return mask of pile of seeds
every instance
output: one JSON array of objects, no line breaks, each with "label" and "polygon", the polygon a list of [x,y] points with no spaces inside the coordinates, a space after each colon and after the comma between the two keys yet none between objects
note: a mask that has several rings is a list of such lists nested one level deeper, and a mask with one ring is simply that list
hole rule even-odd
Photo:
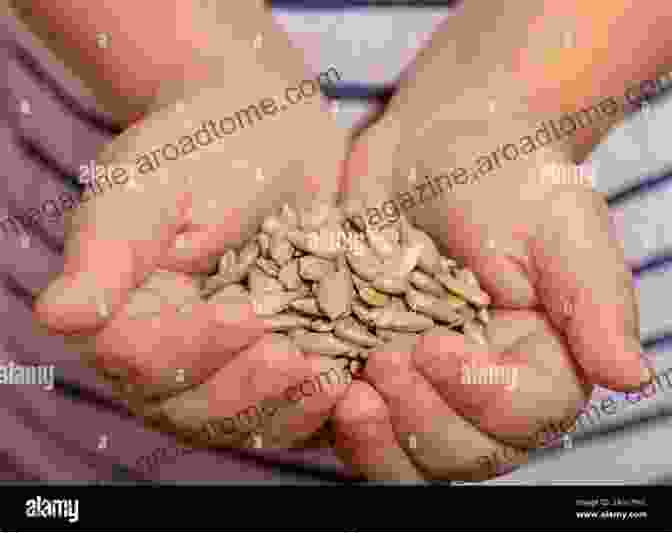
[{"label": "pile of seeds", "polygon": [[361,216],[349,215],[339,207],[315,201],[309,208],[296,210],[285,204],[279,214],[268,217],[263,223],[260,232],[239,251],[229,250],[220,258],[217,274],[204,279],[201,296],[212,301],[239,294],[249,294],[258,316],[263,318],[268,330],[285,334],[305,353],[316,353],[336,358],[355,375],[361,371],[370,352],[386,342],[401,336],[418,335],[438,325],[449,327],[482,344],[486,344],[485,327],[489,319],[487,307],[491,301],[471,271],[459,267],[455,261],[442,256],[429,236],[411,225],[405,218],[380,228],[365,227]]}]

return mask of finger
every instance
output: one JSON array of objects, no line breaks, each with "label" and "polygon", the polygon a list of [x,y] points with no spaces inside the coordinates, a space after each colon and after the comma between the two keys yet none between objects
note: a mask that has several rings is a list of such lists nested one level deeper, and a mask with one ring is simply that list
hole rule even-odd
[{"label": "finger", "polygon": [[[525,461],[527,455],[521,449],[514,454],[507,452],[507,457],[511,455],[510,460],[499,459],[504,450],[511,448],[499,443],[491,437],[481,432],[456,412],[441,396],[430,383],[414,366],[412,353],[416,349],[415,342],[396,341],[387,344],[379,350],[370,355],[365,371],[365,377],[381,395],[389,409],[394,430],[399,442],[417,467],[435,479],[483,480],[496,474],[488,465],[493,461],[483,463],[479,458],[497,457],[496,463],[515,462],[519,464]],[[452,357],[449,352],[444,357]]]},{"label": "finger", "polygon": [[608,210],[602,197],[594,192],[562,191],[551,198],[547,217],[537,230],[530,245],[536,286],[541,300],[555,326],[566,334],[573,353],[586,375],[592,382],[614,390],[634,390],[653,379],[653,373],[642,360],[638,326],[638,311],[631,272],[626,265],[622,249],[610,232]]},{"label": "finger", "polygon": [[289,448],[298,443],[308,441],[324,424],[330,416],[335,405],[344,395],[352,380],[352,376],[347,368],[330,358],[321,356],[309,356],[308,360],[310,377],[288,388],[283,394],[295,402],[278,410],[276,414],[270,418],[259,433],[263,440],[263,447],[284,448]]},{"label": "finger", "polygon": [[[191,212],[185,229],[160,263],[163,268],[188,272],[209,272],[227,248],[241,246],[248,237],[256,232],[265,217],[284,204],[296,209],[306,206],[315,201],[336,203],[339,193],[339,185],[344,171],[345,137],[337,130],[328,130],[319,144],[312,147],[301,161],[277,162],[275,166],[282,164],[284,168],[279,171],[269,168],[254,167],[252,162],[257,156],[255,143],[236,147],[236,156],[243,157],[247,152],[249,160],[213,159],[207,166],[203,157],[199,162],[201,175],[209,175],[220,171],[222,165],[234,167],[227,170],[227,180],[206,181],[207,187],[194,183],[189,186],[194,192],[197,204],[195,212]],[[275,135],[286,135],[285,131],[275,123]],[[275,154],[281,160],[287,157],[286,153]],[[197,170],[192,165],[184,172]]]},{"label": "finger", "polygon": [[319,167],[310,168],[307,162],[302,170],[297,168],[296,172],[307,172],[306,178],[300,182],[301,193],[288,195],[276,186],[280,184],[287,189],[284,176],[277,180],[275,185],[269,185],[248,199],[238,199],[239,206],[230,206],[230,196],[222,192],[223,201],[218,201],[213,198],[208,202],[208,208],[217,211],[217,222],[212,224],[195,223],[190,217],[187,221],[185,230],[179,234],[158,265],[163,268],[188,272],[213,272],[218,260],[226,249],[238,246],[261,225],[264,215],[270,214],[284,199],[284,203],[295,209],[308,205],[313,201],[323,201],[329,203],[336,203],[338,195],[338,186],[343,170],[343,161],[330,153],[324,155]]},{"label": "finger", "polygon": [[174,305],[164,304],[156,314],[145,316],[119,315],[94,337],[91,353],[97,367],[122,379],[125,393],[136,398],[151,398],[187,388],[204,380],[237,355],[241,349],[254,343],[263,335],[263,326],[255,315],[248,299],[234,300],[226,302],[214,303],[200,302],[192,304],[188,309],[181,309]]},{"label": "finger", "polygon": [[335,443],[339,456],[352,468],[363,475],[370,481],[390,481],[423,482],[424,478],[420,471],[415,467],[399,444],[391,423],[390,413],[382,398],[370,385],[360,381],[354,381],[345,398],[337,404],[334,414]]},{"label": "finger", "polygon": [[64,254],[64,271],[40,296],[35,306],[36,318],[55,332],[69,333],[96,330],[122,307],[128,298],[128,291],[134,287],[155,268],[162,253],[171,246],[183,223],[192,198],[187,194],[177,196],[160,187],[141,187],[136,189],[114,188],[77,210],[73,223],[74,228],[66,240]]},{"label": "finger", "polygon": [[[161,424],[166,424],[179,434],[190,434],[201,442],[214,446],[243,445],[251,436],[264,434],[264,427],[283,410],[291,406],[304,396],[297,395],[296,388],[307,380],[315,384],[314,367],[287,338],[281,335],[273,334],[264,337],[222,368],[203,384],[165,401],[148,413],[149,418]],[[312,414],[325,412],[325,404],[316,403],[309,407],[308,418],[312,418],[305,426],[295,425],[300,430],[307,430],[311,424],[318,424]],[[328,394],[320,400],[332,405],[336,402]]]},{"label": "finger", "polygon": [[444,328],[436,328],[421,338],[413,356],[413,362],[418,371],[456,412],[484,432],[512,445],[537,447],[545,443],[544,430],[556,425],[554,421],[574,421],[589,394],[576,377],[572,362],[560,338],[553,335],[552,326],[528,311],[503,311],[494,313],[488,329],[497,338],[505,328],[507,346],[486,348],[467,343],[464,336]]},{"label": "finger", "polygon": [[[400,141],[399,123],[385,116],[353,140],[345,170],[343,181],[344,205],[356,212],[367,207],[375,207],[392,196],[394,184],[392,180],[394,166],[391,152],[397,147]],[[379,158],[378,154],[386,154]]]}]

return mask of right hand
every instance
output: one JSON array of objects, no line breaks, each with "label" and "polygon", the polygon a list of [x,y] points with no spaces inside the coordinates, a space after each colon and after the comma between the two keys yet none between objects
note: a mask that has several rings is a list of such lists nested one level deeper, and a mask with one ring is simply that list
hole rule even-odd
[{"label": "right hand", "polygon": [[[111,142],[96,161],[100,164],[141,170],[135,159],[154,150],[161,165],[156,171],[136,174],[123,185],[101,185],[106,191],[80,205],[68,222],[64,270],[40,297],[35,306],[35,318],[52,333],[64,335],[104,377],[112,381],[130,409],[152,424],[195,442],[221,446],[252,445],[251,433],[263,435],[262,447],[290,447],[304,440],[321,427],[345,386],[340,383],[299,402],[276,400],[287,396],[285,391],[332,368],[333,363],[323,358],[305,356],[283,337],[266,333],[249,300],[235,299],[218,304],[197,299],[198,277],[211,272],[226,248],[239,247],[256,232],[261,220],[284,203],[299,205],[316,193],[330,200],[336,196],[347,144],[346,135],[330,119],[318,94],[284,110],[286,88],[300,85],[290,76],[261,69],[245,82],[216,80],[159,97],[163,104]],[[177,141],[201,128],[203,122],[230,116],[272,94],[278,106],[277,115],[250,124],[241,112],[236,132],[218,139],[184,154],[190,143]],[[258,412],[275,413],[259,427],[237,423],[234,433],[224,429],[208,437],[203,425],[244,411],[253,405]],[[137,288],[150,282],[171,293],[165,299]],[[168,161],[158,149],[171,142],[181,150],[178,157]],[[129,311],[147,305],[153,312],[133,317]],[[191,302],[184,313],[179,304]],[[230,128],[236,122],[226,121],[223,126]]]},{"label": "right hand", "polygon": [[[372,219],[399,219],[402,213],[435,242],[442,253],[473,270],[492,302],[487,328],[464,335],[438,327],[410,343],[384,346],[370,354],[363,376],[366,383],[356,382],[334,411],[335,450],[352,468],[373,481],[480,480],[495,476],[508,460],[517,465],[527,460],[527,450],[543,443],[552,427],[570,428],[596,384],[623,391],[642,387],[644,378],[636,342],[627,343],[638,330],[632,281],[618,245],[608,233],[606,205],[599,195],[575,184],[556,183],[546,178],[549,162],[571,170],[571,161],[562,149],[544,148],[488,174],[471,172],[451,186],[434,178],[452,173],[486,146],[500,146],[518,130],[531,129],[535,121],[521,123],[488,117],[471,123],[471,131],[455,119],[460,110],[445,104],[445,115],[430,111],[442,107],[438,98],[423,116],[417,102],[427,103],[414,92],[399,92],[401,104],[361,134],[352,148],[345,190],[346,205]],[[465,368],[505,368],[519,376],[510,387],[475,384],[463,374]],[[429,175],[431,188],[420,178]]]}]

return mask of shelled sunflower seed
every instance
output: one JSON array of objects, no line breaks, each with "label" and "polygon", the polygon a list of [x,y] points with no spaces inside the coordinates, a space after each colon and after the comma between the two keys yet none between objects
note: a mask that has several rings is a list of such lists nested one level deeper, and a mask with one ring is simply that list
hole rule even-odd
[{"label": "shelled sunflower seed", "polygon": [[380,228],[362,227],[360,215],[329,204],[316,202],[310,207],[297,211],[285,204],[279,213],[265,218],[257,235],[238,252],[229,249],[220,259],[218,272],[203,281],[201,296],[213,301],[226,301],[226,295],[247,293],[268,331],[286,335],[303,351],[334,358],[355,375],[361,372],[371,352],[396,338],[417,336],[437,326],[448,327],[479,343],[487,343],[486,327],[490,319],[487,308],[491,299],[480,287],[476,276],[452,259],[442,256],[431,237],[413,226],[402,216],[399,221]]}]

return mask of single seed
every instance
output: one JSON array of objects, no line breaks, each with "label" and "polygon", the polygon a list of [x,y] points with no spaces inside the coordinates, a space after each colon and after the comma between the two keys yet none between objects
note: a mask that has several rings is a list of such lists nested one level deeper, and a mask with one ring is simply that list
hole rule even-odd
[{"label": "single seed", "polygon": [[271,316],[286,310],[288,308],[292,301],[302,297],[302,293],[299,291],[289,291],[291,292],[268,293],[260,293],[252,295],[252,301],[254,306],[254,310],[257,315],[262,317]]},{"label": "single seed", "polygon": [[391,329],[404,332],[420,332],[432,328],[435,322],[430,318],[414,312],[405,312],[395,311],[388,309],[376,309],[369,312],[369,316],[377,328]]},{"label": "single seed", "polygon": [[457,266],[457,262],[455,260],[441,256],[439,263],[439,271],[442,273],[446,273],[450,272],[450,270]]},{"label": "single seed", "polygon": [[362,300],[363,300],[368,304],[372,306],[379,307],[383,307],[387,306],[390,302],[389,296],[370,287],[364,287],[359,289],[358,293]]},{"label": "single seed", "polygon": [[419,270],[414,270],[409,276],[410,283],[418,289],[437,297],[442,298],[448,294],[447,290],[436,280],[431,276]]},{"label": "single seed", "polygon": [[451,292],[478,306],[486,306],[490,304],[490,299],[489,295],[478,288],[468,284],[445,273],[440,273],[435,277]]},{"label": "single seed", "polygon": [[268,234],[272,236],[277,233],[285,233],[289,230],[287,224],[282,221],[279,217],[273,216],[269,216],[263,221],[262,228],[263,232]]},{"label": "single seed", "polygon": [[266,274],[273,277],[279,277],[280,267],[272,260],[261,257],[256,260],[256,265]]},{"label": "single seed", "polygon": [[453,307],[445,301],[410,288],[406,295],[406,300],[410,308],[417,312],[422,313],[431,317],[438,321],[447,323],[453,325],[463,322],[463,318],[460,314],[456,313]]},{"label": "single seed", "polygon": [[472,306],[468,305],[457,309],[457,313],[458,313],[463,317],[465,322],[473,321],[476,317],[476,312]]},{"label": "single seed", "polygon": [[371,281],[379,277],[383,274],[383,265],[381,261],[372,255],[365,253],[355,254],[351,252],[347,252],[346,257],[349,265],[356,274],[365,280]]},{"label": "single seed", "polygon": [[364,215],[366,208],[365,204],[360,200],[351,200],[342,207],[344,214],[350,223],[356,228],[361,231],[366,231],[366,223],[364,217]]},{"label": "single seed", "polygon": [[319,306],[316,298],[301,298],[295,300],[291,302],[290,307],[294,310],[299,311],[306,314],[314,316],[322,316],[323,314]]},{"label": "single seed", "polygon": [[317,319],[312,321],[310,328],[311,329],[317,332],[330,332],[334,330],[334,323],[326,320]]},{"label": "single seed", "polygon": [[365,349],[360,352],[359,357],[363,360],[367,360],[374,349],[372,348],[370,349]]},{"label": "single seed", "polygon": [[352,282],[353,280],[354,287],[358,290],[371,287],[370,286],[370,284],[355,274],[351,272]]},{"label": "single seed", "polygon": [[257,242],[259,243],[261,256],[265,258],[269,258],[269,254],[271,242],[271,238],[268,234],[261,232],[257,237]]},{"label": "single seed", "polygon": [[247,269],[251,267],[260,256],[260,246],[256,240],[253,240],[247,243],[243,248],[240,253],[239,260],[239,265]]},{"label": "single seed", "polygon": [[370,310],[365,306],[359,302],[353,301],[352,308],[353,312],[357,318],[365,324],[369,326],[374,326],[374,320]]},{"label": "single seed", "polygon": [[287,204],[284,204],[281,209],[281,216],[280,214],[281,219],[287,226],[292,227],[296,227],[298,224],[298,215],[296,211]]},{"label": "single seed", "polygon": [[352,234],[358,236],[361,234],[357,231],[358,229],[349,219],[345,218],[343,222],[343,227],[346,234],[350,235]]},{"label": "single seed", "polygon": [[393,310],[398,311],[405,312],[410,310],[404,298],[395,296],[391,296],[390,299],[390,305],[387,307]]},{"label": "single seed", "polygon": [[299,260],[295,259],[283,266],[278,275],[278,278],[287,290],[296,290],[302,285],[302,281],[299,275]]},{"label": "single seed", "polygon": [[325,225],[330,226],[342,228],[347,220],[341,208],[330,206],[329,210],[329,214],[325,223]]},{"label": "single seed", "polygon": [[207,298],[209,296],[228,285],[237,284],[243,281],[247,275],[249,267],[245,267],[239,264],[237,264],[225,274],[218,274],[210,277],[205,280],[201,294],[202,296]]},{"label": "single seed", "polygon": [[344,354],[344,357],[348,358],[350,360],[359,359],[361,351],[364,349],[360,346],[356,345],[352,345],[351,349],[348,353]]},{"label": "single seed", "polygon": [[463,328],[464,334],[467,339],[469,339],[478,344],[487,345],[488,343],[485,333],[485,328],[480,324],[472,320],[464,323]]},{"label": "single seed", "polygon": [[424,232],[411,226],[409,222],[404,218],[402,221],[402,241],[408,246],[419,246],[420,252],[417,263],[422,270],[429,274],[435,274],[441,267],[441,256],[433,240]]},{"label": "single seed", "polygon": [[408,283],[406,277],[397,277],[379,276],[372,280],[371,282],[374,288],[385,293],[396,294],[404,294],[408,287]]},{"label": "single seed", "polygon": [[308,255],[299,259],[299,274],[303,279],[311,281],[318,281],[331,273],[335,270],[334,264],[330,261],[314,256]]},{"label": "single seed", "polygon": [[342,252],[335,237],[332,232],[323,228],[318,232],[305,233],[301,231],[295,230],[290,231],[287,235],[288,239],[293,245],[307,253],[326,259],[334,259]]},{"label": "single seed", "polygon": [[398,233],[391,232],[389,228],[379,230],[375,229],[367,228],[366,235],[368,242],[375,253],[381,260],[400,256],[401,250],[398,238],[399,237]]},{"label": "single seed", "polygon": [[293,339],[294,343],[303,351],[309,353],[316,353],[333,356],[350,354],[353,350],[353,345],[339,339],[331,333],[317,333],[307,332],[295,335]]},{"label": "single seed", "polygon": [[407,278],[417,265],[422,249],[421,245],[414,244],[403,248],[400,255],[393,259],[389,259],[383,263],[383,268],[385,273],[392,277]]},{"label": "single seed", "polygon": [[323,312],[332,320],[334,320],[350,312],[352,301],[352,294],[353,290],[351,278],[346,268],[342,267],[340,270],[333,272],[324,278],[320,283],[317,296],[319,305]]},{"label": "single seed", "polygon": [[299,220],[301,229],[305,231],[313,231],[319,229],[328,219],[332,209],[330,205],[325,202],[315,201],[305,209],[299,210]]},{"label": "single seed", "polygon": [[300,327],[291,330],[287,332],[287,335],[290,339],[294,340],[299,336],[306,334],[309,331],[305,328],[300,328]]},{"label": "single seed", "polygon": [[254,266],[249,273],[248,282],[250,289],[253,294],[269,292],[274,293],[285,291],[285,286],[281,283],[276,278],[269,276],[257,266]]},{"label": "single seed", "polygon": [[400,338],[407,339],[414,339],[416,334],[412,333],[401,332],[389,329],[381,328],[376,328],[376,333],[377,337],[386,342],[393,341]]},{"label": "single seed", "polygon": [[237,255],[235,250],[231,249],[225,252],[221,257],[218,262],[218,273],[224,274],[232,269],[237,263]]},{"label": "single seed", "polygon": [[480,288],[479,282],[473,272],[467,269],[457,269],[457,278],[469,285]]},{"label": "single seed", "polygon": [[380,340],[368,332],[367,328],[363,326],[352,317],[348,317],[338,321],[335,326],[334,333],[337,337],[354,344],[367,348],[376,346],[380,344]]},{"label": "single seed", "polygon": [[243,285],[239,284],[231,284],[216,292],[208,298],[208,302],[217,303],[225,303],[233,299],[238,299],[242,296],[249,296],[249,292]]},{"label": "single seed", "polygon": [[269,317],[263,320],[263,324],[266,329],[276,332],[286,332],[298,328],[307,328],[311,326],[311,320],[304,316],[291,313],[282,313],[278,315]]},{"label": "single seed", "polygon": [[337,366],[343,369],[348,368],[350,363],[350,361],[348,358],[338,357],[333,360],[336,362]]},{"label": "single seed", "polygon": [[294,252],[294,248],[287,238],[283,235],[277,232],[272,238],[270,252],[271,257],[278,265],[283,266],[291,260]]},{"label": "single seed", "polygon": [[441,299],[452,306],[456,310],[464,309],[469,307],[468,302],[463,299],[448,292],[441,298]]}]

